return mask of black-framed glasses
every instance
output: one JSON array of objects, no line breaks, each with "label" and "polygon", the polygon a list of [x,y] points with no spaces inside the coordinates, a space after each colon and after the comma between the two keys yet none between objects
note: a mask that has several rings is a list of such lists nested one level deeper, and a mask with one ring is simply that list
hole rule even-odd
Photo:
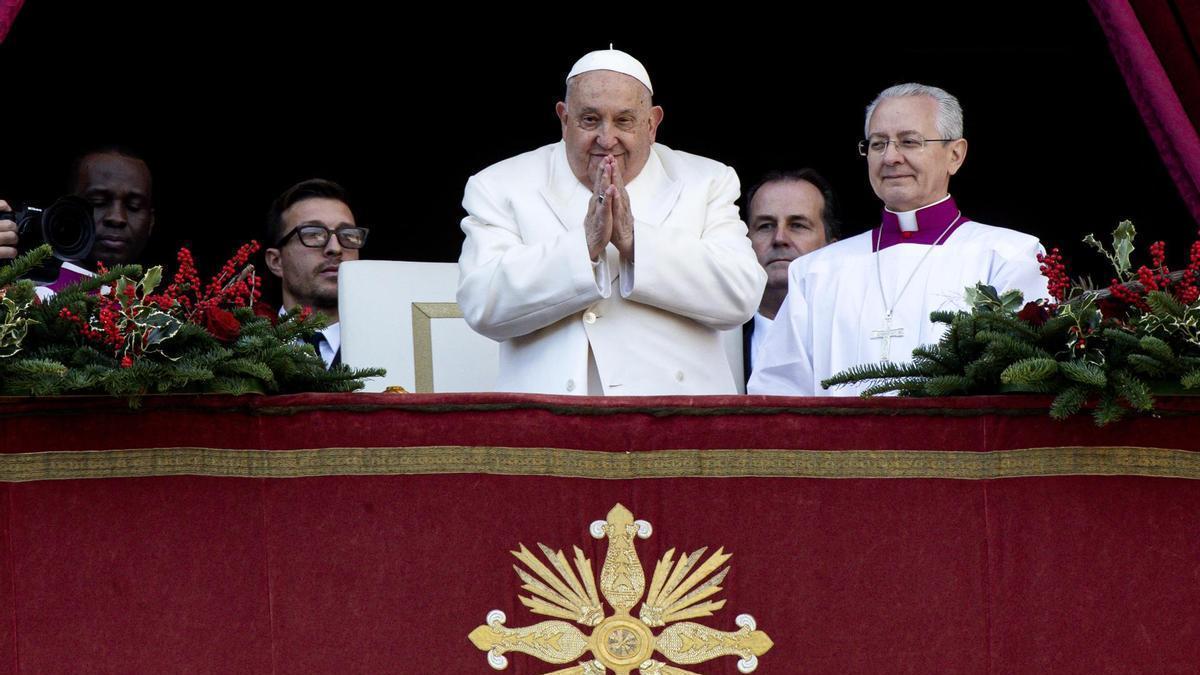
[{"label": "black-framed glasses", "polygon": [[923,150],[928,142],[948,142],[958,139],[927,139],[918,135],[907,135],[895,140],[884,138],[870,138],[858,142],[858,151],[861,156],[876,155],[884,154],[889,144],[893,144],[900,153],[919,152]]},{"label": "black-framed glasses", "polygon": [[303,225],[293,229],[276,243],[275,248],[282,248],[293,236],[297,237],[302,245],[311,248],[322,248],[326,246],[331,236],[336,236],[341,247],[348,249],[359,249],[365,245],[369,229],[365,227],[343,227],[333,230],[320,225]]}]

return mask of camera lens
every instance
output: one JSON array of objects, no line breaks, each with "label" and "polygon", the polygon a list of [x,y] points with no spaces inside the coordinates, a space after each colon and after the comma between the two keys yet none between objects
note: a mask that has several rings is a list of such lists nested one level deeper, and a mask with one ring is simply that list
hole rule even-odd
[{"label": "camera lens", "polygon": [[91,206],[80,197],[68,196],[59,199],[46,208],[42,215],[42,233],[45,241],[51,245],[58,259],[75,261],[85,259],[91,251],[95,237],[95,232]]}]

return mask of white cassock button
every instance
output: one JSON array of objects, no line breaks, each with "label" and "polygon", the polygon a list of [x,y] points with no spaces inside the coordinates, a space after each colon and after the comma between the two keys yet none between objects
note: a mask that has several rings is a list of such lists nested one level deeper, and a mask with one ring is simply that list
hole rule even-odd
[{"label": "white cassock button", "polygon": [[584,313],[583,318],[584,322],[588,324],[594,324],[597,319],[597,315],[593,312],[589,311]]},{"label": "white cassock button", "polygon": [[575,388],[575,384],[573,379],[568,379],[567,383],[566,384],[566,389],[568,392],[572,392]]},{"label": "white cassock button", "polygon": [[684,375],[683,371],[677,371],[675,375],[675,379],[679,382],[682,382],[684,379]]}]

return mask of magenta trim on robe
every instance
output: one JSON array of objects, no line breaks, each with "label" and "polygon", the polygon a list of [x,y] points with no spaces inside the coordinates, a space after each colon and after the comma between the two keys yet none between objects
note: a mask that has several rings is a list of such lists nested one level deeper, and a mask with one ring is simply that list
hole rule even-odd
[{"label": "magenta trim on robe", "polygon": [[56,293],[60,292],[69,285],[90,277],[94,275],[79,272],[65,266],[60,269],[59,277],[53,282],[46,286]]}]

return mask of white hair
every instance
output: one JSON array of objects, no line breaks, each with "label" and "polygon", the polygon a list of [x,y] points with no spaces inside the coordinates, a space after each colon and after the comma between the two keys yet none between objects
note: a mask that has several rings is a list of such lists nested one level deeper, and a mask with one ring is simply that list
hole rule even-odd
[{"label": "white hair", "polygon": [[963,115],[961,106],[957,99],[946,91],[938,87],[916,83],[905,83],[892,86],[880,92],[872,102],[867,106],[864,125],[864,138],[870,135],[870,120],[878,104],[885,99],[914,96],[926,96],[934,99],[937,105],[937,112],[935,125],[939,134],[944,139],[955,140],[963,137]]}]

